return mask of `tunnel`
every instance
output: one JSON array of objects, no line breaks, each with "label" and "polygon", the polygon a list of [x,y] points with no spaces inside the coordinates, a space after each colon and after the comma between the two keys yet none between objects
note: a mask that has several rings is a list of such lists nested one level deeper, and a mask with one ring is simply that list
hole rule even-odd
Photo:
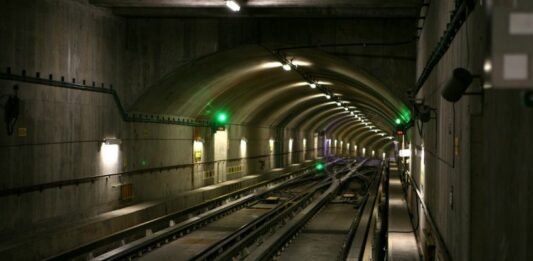
[{"label": "tunnel", "polygon": [[533,73],[530,60],[533,54],[533,7],[528,0],[505,1],[359,0],[24,0],[0,1],[0,105],[3,119],[0,140],[0,260],[470,260],[533,260],[529,247],[533,242],[532,185]]}]

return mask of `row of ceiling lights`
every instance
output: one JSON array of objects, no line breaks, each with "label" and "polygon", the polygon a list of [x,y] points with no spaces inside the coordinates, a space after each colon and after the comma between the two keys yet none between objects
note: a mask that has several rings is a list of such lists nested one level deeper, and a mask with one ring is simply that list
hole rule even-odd
[{"label": "row of ceiling lights", "polygon": [[[336,101],[336,106],[343,107],[345,111],[350,113],[357,120],[358,120],[365,125],[365,127],[378,134],[382,137],[388,134],[384,131],[377,128],[366,118],[362,112],[358,110],[355,106],[351,106],[355,109],[352,110],[348,105],[350,102],[341,100],[340,97],[335,96],[332,92],[325,87],[321,85],[315,80],[311,77],[305,74],[301,74],[302,76],[307,82],[310,88],[317,89],[321,90],[324,94],[325,98],[329,100],[332,99]],[[282,57],[283,61],[282,67],[284,71],[291,71],[294,67],[295,71],[297,69],[297,65],[292,62],[293,61]],[[388,138],[392,140],[395,137],[389,136]]]},{"label": "row of ceiling lights", "polygon": [[[314,80],[310,79],[310,77],[303,75],[309,86],[313,89],[318,89],[323,91],[325,98],[329,100],[331,99],[336,100],[336,105],[344,107],[345,112],[348,112],[372,131],[379,134],[380,136],[384,136],[387,134],[385,131],[377,129],[361,112],[356,109],[352,110],[351,111],[347,104],[350,103],[346,101],[341,101],[339,97],[337,97],[330,91],[326,88],[318,84],[318,82]],[[241,8],[238,2],[233,0],[225,0],[226,6],[231,10],[235,12],[239,12]],[[284,71],[291,71],[292,69],[298,67],[290,60],[284,59],[282,67]],[[391,135],[388,139],[394,139]],[[343,106],[344,102],[346,105]]]}]

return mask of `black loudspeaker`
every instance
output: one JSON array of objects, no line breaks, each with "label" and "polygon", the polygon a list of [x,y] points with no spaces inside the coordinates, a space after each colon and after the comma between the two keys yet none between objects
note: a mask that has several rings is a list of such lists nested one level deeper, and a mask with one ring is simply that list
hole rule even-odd
[{"label": "black loudspeaker", "polygon": [[421,122],[422,121],[424,123],[429,122],[431,118],[431,108],[425,105],[421,105],[419,109],[418,116]]},{"label": "black loudspeaker", "polygon": [[521,96],[524,107],[528,108],[532,108],[533,106],[533,91],[523,91],[521,94]]},{"label": "black loudspeaker", "polygon": [[448,80],[443,89],[441,93],[441,96],[448,101],[454,103],[458,101],[472,82],[472,77],[471,73],[467,70],[463,68],[457,68],[453,70],[452,77]]}]

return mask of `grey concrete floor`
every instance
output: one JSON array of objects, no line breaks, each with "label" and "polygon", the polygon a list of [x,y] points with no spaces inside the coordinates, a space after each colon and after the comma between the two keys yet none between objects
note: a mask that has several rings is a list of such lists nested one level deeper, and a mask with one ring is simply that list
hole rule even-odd
[{"label": "grey concrete floor", "polygon": [[244,225],[260,216],[276,205],[272,204],[258,204],[251,208],[245,208],[235,212],[203,227],[168,244],[164,245],[160,248],[149,253],[140,258],[142,260],[187,260],[196,254],[206,249]]},{"label": "grey concrete floor", "polygon": [[296,239],[288,248],[283,251],[278,260],[335,260],[344,240],[345,240],[352,221],[355,217],[357,209],[354,209],[352,205],[344,204],[329,204],[314,218],[309,222]]},{"label": "grey concrete floor", "polygon": [[397,171],[391,169],[389,180],[389,217],[388,224],[389,228],[388,237],[388,260],[393,261],[409,261],[420,260],[416,239],[410,219],[407,206],[399,177]]}]

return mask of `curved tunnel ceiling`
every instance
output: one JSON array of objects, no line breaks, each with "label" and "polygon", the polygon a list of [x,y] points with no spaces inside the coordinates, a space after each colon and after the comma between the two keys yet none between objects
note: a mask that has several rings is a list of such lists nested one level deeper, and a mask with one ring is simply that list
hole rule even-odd
[{"label": "curved tunnel ceiling", "polygon": [[[198,119],[211,119],[216,111],[224,111],[228,113],[232,124],[272,127],[281,127],[309,133],[325,131],[327,135],[340,135],[343,140],[350,137],[346,142],[357,143],[358,136],[365,137],[365,145],[379,144],[381,148],[388,147],[390,140],[383,136],[392,132],[394,119],[401,118],[405,121],[410,120],[409,109],[381,83],[360,69],[337,57],[315,50],[307,50],[291,51],[280,56],[260,46],[250,45],[214,54],[178,68],[150,88],[133,106],[133,111],[175,115]],[[327,99],[321,88],[311,89],[303,75],[316,81],[338,100]],[[298,67],[290,71],[285,71],[281,68],[284,57]],[[343,106],[338,105],[339,100]]]}]

